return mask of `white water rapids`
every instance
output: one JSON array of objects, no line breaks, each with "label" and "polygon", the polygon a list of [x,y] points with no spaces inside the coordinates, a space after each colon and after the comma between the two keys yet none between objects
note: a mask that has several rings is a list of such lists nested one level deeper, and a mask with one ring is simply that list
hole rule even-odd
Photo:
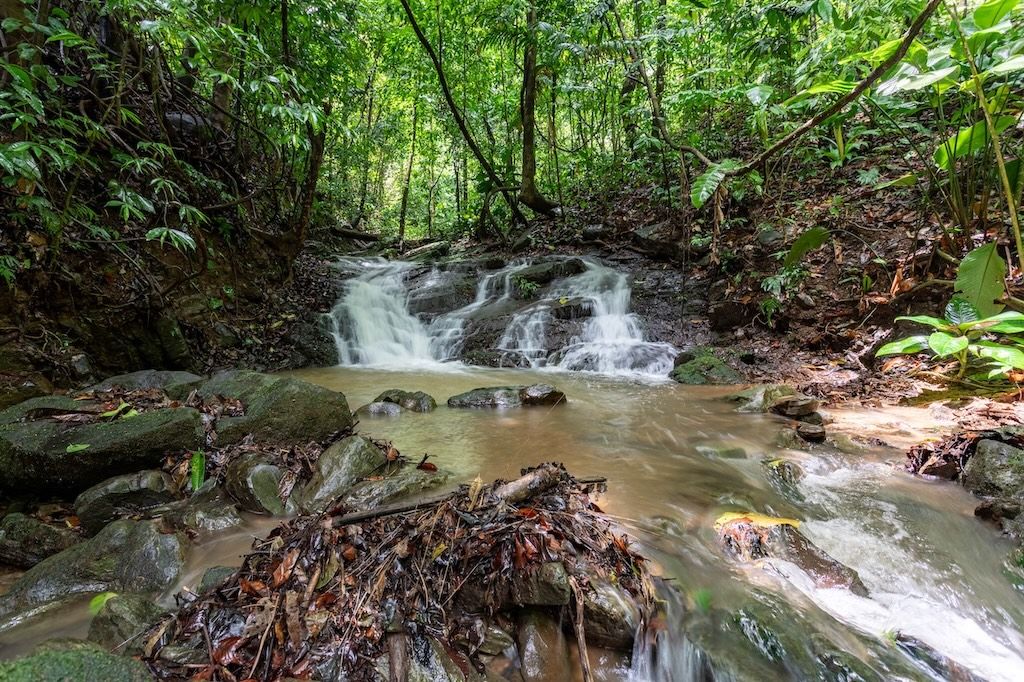
[{"label": "white water rapids", "polygon": [[[410,291],[405,279],[416,266],[408,263],[380,259],[344,260],[342,266],[359,274],[346,281],[342,296],[332,313],[333,328],[340,364],[388,368],[429,367],[457,360],[466,340],[467,328],[480,313],[508,314],[508,321],[494,350],[522,355],[532,367],[594,372],[602,374],[664,378],[671,369],[677,351],[671,344],[646,341],[640,321],[630,310],[631,289],[626,275],[588,258],[583,272],[556,281],[550,288],[557,296],[526,304],[513,302],[517,275],[532,265],[524,260],[480,276],[473,301],[455,310],[438,315],[428,322],[409,312]],[[552,310],[559,301],[575,300],[590,313],[578,335],[562,348],[548,348],[548,329],[552,319]],[[444,279],[435,269],[418,287],[428,289]]]}]

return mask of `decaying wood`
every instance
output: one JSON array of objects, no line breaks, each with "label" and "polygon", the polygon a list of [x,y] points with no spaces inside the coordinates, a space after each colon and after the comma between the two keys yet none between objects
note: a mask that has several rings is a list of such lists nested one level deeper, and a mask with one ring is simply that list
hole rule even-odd
[{"label": "decaying wood", "polygon": [[334,234],[340,237],[362,241],[380,241],[380,235],[368,233],[358,230],[339,227],[333,227],[331,231]]},{"label": "decaying wood", "polygon": [[510,504],[514,504],[530,498],[555,486],[562,475],[562,471],[552,465],[545,464],[513,481],[508,482],[494,490],[493,495],[495,500],[502,501]]}]

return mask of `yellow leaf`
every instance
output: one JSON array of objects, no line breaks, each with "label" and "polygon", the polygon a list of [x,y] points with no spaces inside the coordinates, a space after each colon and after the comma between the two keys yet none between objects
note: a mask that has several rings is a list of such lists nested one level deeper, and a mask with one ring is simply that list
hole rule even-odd
[{"label": "yellow leaf", "polygon": [[433,551],[431,561],[436,560],[447,548],[446,543],[440,543]]},{"label": "yellow leaf", "polygon": [[787,525],[798,528],[800,524],[799,520],[789,518],[769,516],[752,512],[728,512],[719,516],[714,523],[714,527],[716,531],[728,524],[735,521],[746,521],[756,526],[762,526],[767,527],[783,525]]}]

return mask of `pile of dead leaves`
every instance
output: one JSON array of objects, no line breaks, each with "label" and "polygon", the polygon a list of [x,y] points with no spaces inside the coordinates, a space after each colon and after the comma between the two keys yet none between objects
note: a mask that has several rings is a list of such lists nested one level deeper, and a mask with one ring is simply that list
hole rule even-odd
[{"label": "pile of dead leaves", "polygon": [[612,579],[646,610],[652,605],[651,584],[644,562],[623,537],[617,536],[591,499],[589,488],[556,465],[541,465],[513,482],[484,485],[479,480],[451,494],[427,502],[358,513],[336,508],[321,516],[300,518],[279,527],[267,539],[256,542],[238,571],[213,590],[198,597],[148,635],[145,660],[161,679],[224,680],[302,678],[361,680],[378,679],[373,666],[386,651],[389,632],[431,636],[444,643],[456,664],[482,669],[477,649],[482,642],[467,633],[480,632],[469,624],[509,607],[509,585],[548,562],[563,561],[578,601],[593,579]]},{"label": "pile of dead leaves", "polygon": [[1024,447],[1024,432],[1017,434],[1005,430],[983,430],[959,431],[946,436],[940,440],[930,441],[914,446],[908,451],[906,468],[913,473],[935,476],[955,481],[960,478],[969,459],[973,456],[978,442],[982,440],[995,440],[1007,443],[1016,447]]}]

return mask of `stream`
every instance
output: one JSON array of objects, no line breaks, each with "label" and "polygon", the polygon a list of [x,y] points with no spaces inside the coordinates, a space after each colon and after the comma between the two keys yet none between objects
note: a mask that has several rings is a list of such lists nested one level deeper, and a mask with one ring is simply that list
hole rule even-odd
[{"label": "stream", "polygon": [[[630,313],[627,280],[592,261],[561,290],[588,303],[592,313],[565,349],[545,349],[544,330],[552,317],[542,298],[531,310],[510,312],[502,350],[524,353],[531,368],[483,369],[452,361],[465,337],[466,322],[486,307],[508,305],[517,264],[479,280],[473,302],[428,320],[410,314],[403,280],[410,266],[378,262],[347,284],[333,319],[343,366],[295,371],[292,375],[345,393],[354,410],[388,388],[426,391],[440,406],[431,413],[405,412],[393,418],[362,418],[360,433],[389,440],[410,460],[429,453],[433,462],[454,473],[453,483],[517,477],[523,467],[556,460],[577,476],[607,476],[607,491],[598,502],[655,562],[655,570],[677,588],[669,598],[661,645],[654,650],[639,642],[632,664],[605,660],[596,679],[647,680],[888,679],[944,679],[919,659],[944,656],[974,676],[957,679],[1018,680],[1024,667],[1024,599],[1004,570],[1011,544],[973,516],[976,499],[956,484],[920,479],[900,470],[905,447],[936,434],[933,416],[923,408],[841,409],[829,410],[832,445],[793,449],[780,440],[786,422],[772,415],[740,414],[723,398],[734,388],[682,386],[664,379],[676,349],[644,338],[642,327]],[[751,511],[799,519],[801,532],[821,549],[859,573],[869,596],[858,596],[843,588],[820,588],[798,566],[774,559],[747,565],[731,561],[719,546],[713,527],[716,517],[728,511]],[[509,410],[458,410],[444,405],[448,397],[477,387],[548,382],[566,393],[568,404]],[[189,568],[174,591],[197,585],[205,567],[234,563],[276,521],[250,516],[245,526],[209,540],[192,552]],[[48,636],[84,636],[89,620],[85,601],[0,635],[1,658],[17,655]],[[765,461],[778,457],[797,463],[805,475],[791,486],[778,486],[766,473]],[[916,656],[904,653],[906,638],[921,645]]]}]

